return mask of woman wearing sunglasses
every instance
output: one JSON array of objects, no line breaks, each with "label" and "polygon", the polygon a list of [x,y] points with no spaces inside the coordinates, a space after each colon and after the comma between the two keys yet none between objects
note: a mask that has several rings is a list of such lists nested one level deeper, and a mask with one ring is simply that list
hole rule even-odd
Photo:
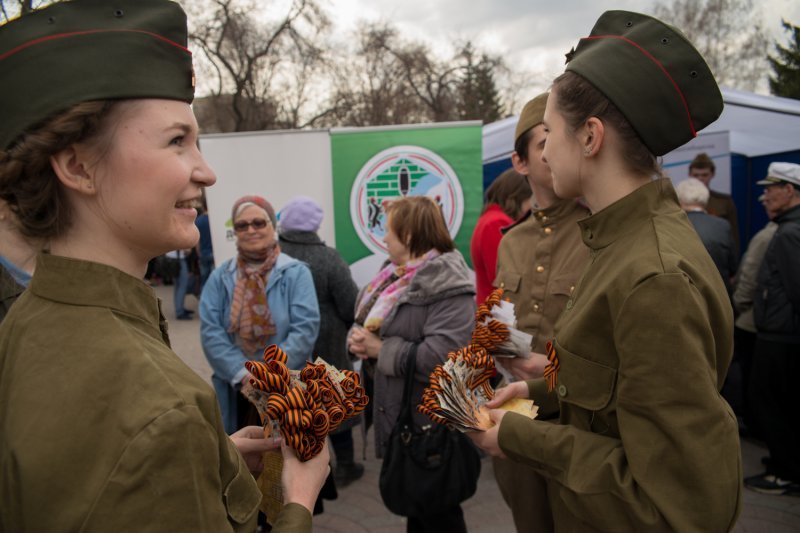
[{"label": "woman wearing sunglasses", "polygon": [[200,304],[201,338],[204,352],[214,372],[212,379],[220,404],[225,429],[230,432],[247,425],[260,423],[256,410],[240,392],[241,386],[249,382],[250,376],[243,365],[247,359],[260,359],[265,345],[276,344],[287,353],[290,368],[299,370],[312,355],[312,349],[318,334],[320,317],[313,279],[307,265],[282,253],[277,240],[275,212],[270,203],[260,196],[244,196],[234,203],[231,214],[236,238],[237,256],[225,262],[210,275],[203,291]]}]

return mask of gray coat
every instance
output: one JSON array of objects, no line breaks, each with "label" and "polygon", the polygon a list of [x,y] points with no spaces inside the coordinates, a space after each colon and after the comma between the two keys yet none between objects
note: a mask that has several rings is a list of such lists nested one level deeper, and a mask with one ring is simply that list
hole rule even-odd
[{"label": "gray coat", "polygon": [[727,220],[702,212],[688,212],[687,215],[712,259],[722,278],[729,293],[731,293],[730,279],[735,273],[738,265],[735,244],[731,234],[731,227]]},{"label": "gray coat", "polygon": [[313,357],[319,356],[338,368],[352,370],[352,364],[346,349],[346,338],[349,327],[353,324],[355,303],[358,289],[351,276],[349,267],[336,250],[327,246],[314,232],[284,231],[278,236],[282,252],[307,264],[311,271],[319,304],[320,316],[320,325],[318,337],[313,349]]},{"label": "gray coat", "polygon": [[408,289],[401,297],[382,325],[380,332],[383,344],[377,360],[373,401],[376,450],[377,457],[383,456],[393,426],[399,416],[403,390],[406,359],[414,342],[419,342],[416,359],[416,383],[412,393],[412,403],[416,424],[425,425],[432,423],[428,417],[415,411],[423,391],[429,380],[429,376],[435,366],[444,362],[448,352],[468,344],[473,330],[475,307],[475,288],[469,269],[458,250],[444,254],[432,260],[415,275]]}]

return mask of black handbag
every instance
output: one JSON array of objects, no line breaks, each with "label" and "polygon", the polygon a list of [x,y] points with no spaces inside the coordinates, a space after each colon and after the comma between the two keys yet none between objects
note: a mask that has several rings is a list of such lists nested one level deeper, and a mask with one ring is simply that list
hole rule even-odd
[{"label": "black handbag", "polygon": [[416,426],[413,421],[411,401],[411,392],[414,381],[416,352],[415,343],[408,358],[401,411],[390,436],[379,479],[380,493],[386,507],[393,513],[404,516],[425,516],[437,514],[457,506],[475,493],[480,472],[481,464],[479,453],[468,437],[457,431],[433,422],[421,428]]}]

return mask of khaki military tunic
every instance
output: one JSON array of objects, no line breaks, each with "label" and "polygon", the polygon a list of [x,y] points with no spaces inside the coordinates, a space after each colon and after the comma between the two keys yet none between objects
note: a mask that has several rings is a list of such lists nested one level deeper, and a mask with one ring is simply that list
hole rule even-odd
[{"label": "khaki military tunic", "polygon": [[[531,349],[544,354],[547,341],[552,339],[556,320],[563,310],[589,259],[589,250],[583,243],[578,221],[589,216],[588,208],[573,200],[559,200],[548,208],[531,211],[529,216],[509,229],[502,239],[499,247],[497,275],[493,285],[505,288],[504,297],[514,304],[518,328],[534,337]],[[517,531],[545,532],[553,529],[553,523],[547,495],[545,479],[530,467],[505,459],[493,458],[494,472],[502,495],[512,511]],[[557,413],[557,397],[551,393],[552,405],[540,406],[542,418]]]},{"label": "khaki military tunic", "polygon": [[[50,532],[55,531],[216,531],[253,531],[260,493],[240,454],[224,432],[214,391],[170,350],[165,322],[152,289],[141,281],[109,266],[41,254],[28,290],[17,300],[0,329],[0,531]],[[291,505],[282,516],[284,530],[310,530],[310,513],[299,505]]]},{"label": "khaki military tunic", "polygon": [[[557,531],[724,531],[732,529],[741,507],[741,464],[736,417],[719,393],[732,355],[732,311],[725,288],[714,265],[681,209],[669,180],[659,180],[646,185],[580,223],[584,242],[591,248],[591,262],[556,325],[555,344],[560,364],[556,389],[561,404],[560,424],[531,420],[513,413],[506,414],[501,425],[498,441],[505,454],[536,469],[545,476]],[[538,383],[529,382],[531,393],[536,396]]]},{"label": "khaki military tunic", "polygon": [[527,219],[511,228],[504,236],[499,246],[497,275],[494,282],[495,286],[504,288],[504,296],[514,303],[518,329],[534,335],[532,350],[544,354],[547,341],[551,339],[555,324],[588,261],[588,248],[583,244],[577,222],[589,215],[588,209],[573,200],[560,200],[546,209],[534,210]]}]

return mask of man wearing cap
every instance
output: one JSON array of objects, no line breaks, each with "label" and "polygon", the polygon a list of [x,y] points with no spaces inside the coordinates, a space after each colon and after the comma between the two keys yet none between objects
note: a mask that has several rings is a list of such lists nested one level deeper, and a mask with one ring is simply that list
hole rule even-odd
[{"label": "man wearing cap", "polygon": [[710,182],[715,175],[715,165],[712,159],[705,153],[699,153],[692,161],[689,166],[689,176],[702,182],[709,191],[709,197],[706,208],[706,211],[710,214],[727,220],[730,225],[730,232],[735,246],[734,251],[738,256],[739,244],[739,240],[738,221],[736,207],[731,196],[727,194],[710,189]]},{"label": "man wearing cap", "polygon": [[754,413],[770,453],[769,465],[766,473],[745,479],[745,486],[763,493],[800,495],[800,427],[797,422],[800,403],[795,389],[800,375],[800,257],[800,164],[776,162],[769,165],[767,178],[756,183],[765,186],[765,204],[777,213],[774,220],[778,227],[767,249],[758,274],[754,303],[754,315],[757,335],[751,381],[751,389]]},{"label": "man wearing cap", "polygon": [[[514,304],[519,329],[533,335],[532,351],[541,354],[545,352],[545,344],[552,338],[554,325],[562,311],[588,260],[588,248],[583,244],[577,222],[589,215],[588,209],[576,200],[562,200],[555,195],[550,169],[541,159],[547,133],[542,122],[548,94],[543,93],[524,105],[515,132],[515,149],[511,156],[514,169],[527,177],[533,194],[532,209],[516,224],[508,228],[500,243],[495,286],[504,288],[504,297]],[[546,481],[530,467],[504,459],[493,458],[495,476],[504,499],[511,509],[517,531],[547,531],[553,529],[553,520],[547,498]],[[546,359],[535,355],[528,359],[497,360],[517,379],[541,377]],[[558,407],[556,395],[546,395],[553,401],[547,405],[540,405],[539,419],[557,419]]]},{"label": "man wearing cap", "polygon": [[734,334],[734,358],[732,364],[740,367],[740,380],[738,384],[733,380],[727,380],[723,394],[737,413],[742,417],[750,435],[759,436],[760,432],[753,415],[749,387],[757,330],[755,326],[753,304],[757,287],[757,276],[768,246],[778,226],[773,220],[776,213],[765,204],[765,197],[762,193],[758,200],[764,207],[770,221],[751,238],[741,259],[735,278],[735,283],[732,299],[736,315]]}]

